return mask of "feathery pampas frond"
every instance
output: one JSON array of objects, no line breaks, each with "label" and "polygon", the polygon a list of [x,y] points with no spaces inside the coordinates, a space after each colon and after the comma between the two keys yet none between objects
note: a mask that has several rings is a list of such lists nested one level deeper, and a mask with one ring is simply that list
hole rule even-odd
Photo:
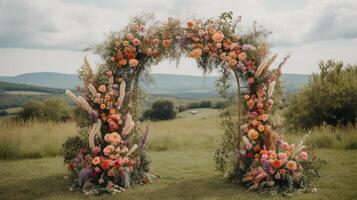
[{"label": "feathery pampas frond", "polygon": [[89,63],[87,59],[87,56],[84,56],[84,72],[86,77],[88,81],[92,81],[93,77],[94,77],[93,73],[92,68]]},{"label": "feathery pampas frond", "polygon": [[96,99],[98,92],[96,90],[96,88],[90,83],[89,82],[88,88],[94,99],[95,97]]},{"label": "feathery pampas frond", "polygon": [[268,91],[268,97],[271,98],[274,92],[275,86],[276,85],[276,81],[272,81],[269,86]]},{"label": "feathery pampas frond", "polygon": [[122,133],[124,136],[129,134],[132,129],[134,128],[135,124],[130,113],[129,112],[126,116],[126,119],[124,127]]},{"label": "feathery pampas frond", "polygon": [[119,93],[118,104],[119,109],[121,106],[122,106],[125,95],[126,84],[124,80],[123,80],[120,85]]},{"label": "feathery pampas frond", "polygon": [[85,99],[81,96],[79,96],[78,99],[79,105],[85,110],[89,113],[90,113],[94,110],[93,109]]},{"label": "feathery pampas frond", "polygon": [[271,65],[275,60],[277,57],[277,53],[276,55],[275,53],[273,57],[268,60],[270,61],[264,62],[263,62],[258,68],[255,74],[256,77],[258,77],[266,72]]},{"label": "feathery pampas frond", "polygon": [[92,83],[94,78],[93,72],[91,67],[87,59],[87,56],[84,56],[83,61],[84,59],[83,72],[82,78],[83,80],[85,93],[87,93],[89,88],[88,88],[90,83]]},{"label": "feathery pampas frond", "polygon": [[252,146],[251,142],[249,140],[246,136],[243,136],[242,139],[244,143],[247,147],[247,148],[251,148]]},{"label": "feathery pampas frond", "polygon": [[109,81],[108,88],[112,89],[113,87],[114,82],[114,78],[112,75],[109,79]]},{"label": "feathery pampas frond", "polygon": [[70,97],[78,106],[79,104],[78,97],[70,90],[68,89],[65,90],[66,95]]},{"label": "feathery pampas frond", "polygon": [[90,128],[89,133],[89,142],[90,148],[93,148],[95,145],[95,136],[98,135],[98,126],[100,130],[101,122],[101,120],[99,120],[95,123],[94,123],[92,127]]},{"label": "feathery pampas frond", "polygon": [[129,157],[138,147],[137,143],[136,145],[135,143],[131,149],[130,149],[126,155],[126,157]]},{"label": "feathery pampas frond", "polygon": [[96,138],[101,138],[101,134],[100,130],[101,126],[101,120],[97,120],[97,122],[93,124],[93,125],[89,132],[89,143],[91,148],[93,148],[95,145],[94,141],[96,136],[98,137]]},{"label": "feathery pampas frond", "polygon": [[83,109],[87,111],[89,113],[90,113],[94,110],[93,109],[89,104],[83,97],[79,96],[78,97],[71,91],[67,89],[65,91],[66,95],[70,97],[75,103]]}]

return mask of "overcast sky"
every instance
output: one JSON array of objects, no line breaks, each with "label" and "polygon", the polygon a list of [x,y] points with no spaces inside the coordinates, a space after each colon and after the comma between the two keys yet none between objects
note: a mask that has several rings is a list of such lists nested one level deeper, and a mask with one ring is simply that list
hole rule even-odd
[{"label": "overcast sky", "polygon": [[[160,0],[39,0],[0,0],[0,75],[14,75],[31,72],[52,72],[75,73],[85,54],[82,50],[91,45],[96,44],[104,40],[105,34],[113,30],[118,30],[127,24],[130,17],[143,13],[154,13],[157,20],[165,20],[171,16],[185,19],[190,16],[198,18],[208,18],[215,17],[225,11],[233,11],[236,16],[241,15],[244,27],[250,27],[254,20],[273,32],[269,39],[273,46],[272,51],[278,53],[280,58],[287,54],[292,53],[290,60],[284,67],[283,72],[290,73],[308,74],[318,70],[318,62],[322,59],[337,59],[349,63],[357,63],[357,0]],[[178,69],[175,65],[165,62],[153,68],[153,72],[158,73],[190,74],[197,75],[203,74],[196,67],[194,61],[188,59],[182,61]],[[94,64],[101,61],[94,55],[89,54],[90,59]]]}]

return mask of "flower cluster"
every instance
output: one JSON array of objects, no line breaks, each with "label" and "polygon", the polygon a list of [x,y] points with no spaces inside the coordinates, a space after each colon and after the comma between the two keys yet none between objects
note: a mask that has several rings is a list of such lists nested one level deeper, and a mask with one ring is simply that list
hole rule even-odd
[{"label": "flower cluster", "polygon": [[[129,142],[129,135],[135,125],[129,112],[122,109],[123,102],[125,95],[125,89],[126,85],[124,79],[119,83],[115,83],[112,71],[106,71],[107,84],[103,84],[96,87],[91,83],[87,85],[90,95],[87,97],[92,101],[88,102],[82,97],[77,97],[70,91],[65,92],[78,103],[78,105],[87,111],[93,121],[95,122],[89,132],[89,148],[82,148],[76,157],[68,162],[68,167],[78,179],[78,186],[83,189],[84,186],[93,185],[92,189],[101,186],[108,191],[119,191],[130,186],[134,182],[130,178],[134,170],[139,170],[141,163],[141,155],[143,148],[138,149],[138,145]],[[141,182],[152,182],[143,173]],[[96,190],[87,190],[91,193]]]},{"label": "flower cluster", "polygon": [[302,162],[307,162],[309,158],[307,151],[303,151],[305,147],[300,143],[296,148],[294,144],[289,145],[287,142],[282,142],[276,150],[261,150],[255,154],[253,162],[251,166],[254,166],[246,174],[243,180],[249,184],[251,189],[256,189],[262,187],[265,185],[272,187],[275,185],[277,187],[282,186],[286,186],[291,187],[295,184],[296,185],[303,185],[303,171]]}]

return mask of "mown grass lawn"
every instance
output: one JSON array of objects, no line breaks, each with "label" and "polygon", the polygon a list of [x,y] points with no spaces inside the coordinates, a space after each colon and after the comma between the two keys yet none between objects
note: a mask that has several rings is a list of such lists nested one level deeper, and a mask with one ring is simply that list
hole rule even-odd
[{"label": "mown grass lawn", "polygon": [[[66,168],[63,164],[63,160],[61,156],[36,159],[12,160],[0,161],[0,200],[23,199],[48,199],[59,200],[82,199],[119,199],[158,200],[163,199],[176,200],[189,200],[193,199],[204,200],[247,199],[251,200],[258,199],[321,199],[357,199],[357,150],[317,150],[318,156],[329,162],[321,171],[322,176],[318,183],[318,191],[314,193],[296,193],[289,197],[273,197],[249,191],[244,187],[226,183],[224,178],[214,170],[214,163],[213,159],[214,151],[220,143],[222,131],[219,127],[219,119],[217,110],[207,109],[200,109],[198,114],[192,115],[189,111],[182,113],[174,120],[159,122],[145,122],[138,125],[142,127],[149,125],[150,129],[148,158],[152,161],[151,168],[152,172],[161,177],[156,183],[145,185],[136,186],[123,193],[112,195],[104,195],[97,197],[86,197],[79,191],[71,192],[66,188],[67,182],[64,178],[68,173]],[[46,129],[47,134],[42,133],[38,127],[48,127],[31,124],[23,128],[19,127],[11,131],[3,131],[4,136],[11,133],[13,137],[20,138],[22,143],[16,143],[16,148],[22,147],[22,152],[34,151],[33,144],[38,148],[38,152],[47,152],[46,144],[51,144],[54,148],[62,143],[65,137],[73,134],[76,129],[72,122],[65,125],[66,129],[60,124]],[[34,140],[42,134],[41,141]],[[290,136],[291,141],[299,138]],[[25,129],[29,129],[26,133]]]},{"label": "mown grass lawn", "polygon": [[[136,186],[124,193],[113,195],[104,195],[95,198],[100,199],[151,199],[155,200],[160,199],[180,199],[184,200],[189,199],[209,200],[230,199],[261,199],[266,198],[266,195],[248,191],[243,187],[226,183],[222,176],[214,171],[214,164],[212,158],[214,152],[202,151],[166,151],[162,152],[148,152],[149,156],[152,161],[152,172],[161,176],[160,180],[153,184]],[[82,199],[89,198],[78,192],[69,192],[66,188],[66,181],[64,178],[67,174],[65,166],[63,165],[61,156],[52,158],[32,159],[13,161],[0,161],[0,199],[59,199],[63,200],[72,199]],[[321,171],[322,176],[318,183],[318,191],[315,193],[294,193],[291,199],[356,199],[357,195],[356,187],[357,181],[357,150],[346,151],[336,150],[320,150],[319,155],[321,158],[327,160],[328,164]],[[278,199],[282,197],[269,197],[272,199]]]}]

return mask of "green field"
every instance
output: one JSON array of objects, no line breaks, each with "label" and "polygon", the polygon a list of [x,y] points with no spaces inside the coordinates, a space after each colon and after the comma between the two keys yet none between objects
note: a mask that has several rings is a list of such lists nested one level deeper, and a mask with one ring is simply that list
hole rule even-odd
[{"label": "green field", "polygon": [[8,91],[4,92],[4,94],[15,95],[50,95],[50,93],[43,92],[31,91]]},{"label": "green field", "polygon": [[[149,125],[150,129],[148,157],[152,161],[151,168],[152,172],[162,177],[154,184],[135,186],[124,193],[113,195],[103,195],[95,199],[171,199],[186,200],[190,199],[209,200],[232,199],[264,199],[266,195],[249,191],[244,187],[226,183],[222,175],[214,171],[213,153],[220,141],[222,130],[219,126],[219,119],[217,110],[207,109],[197,109],[199,114],[193,115],[188,111],[179,114],[179,118],[170,121],[156,122],[143,122],[138,126],[142,127]],[[67,182],[64,178],[68,173],[61,156],[34,159],[12,160],[0,161],[0,199],[59,199],[63,200],[72,199],[90,199],[78,191],[70,192],[66,189]],[[318,190],[314,193],[294,193],[291,198],[284,199],[354,199],[357,195],[356,187],[357,181],[357,150],[327,149],[317,149],[319,157],[329,162],[321,170],[321,178],[318,182]],[[44,123],[40,124],[33,122],[15,130],[3,129],[0,132],[2,136],[10,134],[15,138],[22,138],[18,144],[18,147],[26,146],[20,151],[25,154],[27,150],[34,152],[46,152],[49,144],[53,146],[53,155],[57,155],[60,145],[66,137],[76,133],[75,123],[69,123],[53,125]],[[288,137],[294,141],[301,136]],[[280,197],[270,197],[267,199],[283,199]],[[39,156],[50,156],[50,154],[44,154]],[[17,135],[20,131],[25,133]],[[48,134],[41,137],[44,133]]]}]

